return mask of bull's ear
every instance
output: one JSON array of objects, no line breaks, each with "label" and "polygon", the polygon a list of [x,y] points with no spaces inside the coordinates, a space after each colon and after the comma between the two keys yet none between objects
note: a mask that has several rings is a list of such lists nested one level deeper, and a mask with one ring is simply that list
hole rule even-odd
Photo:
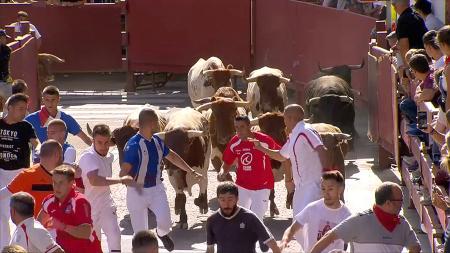
[{"label": "bull's ear", "polygon": [[194,100],[194,102],[200,104],[204,104],[212,101],[213,97],[205,97],[205,98]]},{"label": "bull's ear", "polygon": [[333,134],[335,138],[339,141],[342,141],[347,140],[347,141],[352,139],[351,135],[343,133],[335,133]]}]

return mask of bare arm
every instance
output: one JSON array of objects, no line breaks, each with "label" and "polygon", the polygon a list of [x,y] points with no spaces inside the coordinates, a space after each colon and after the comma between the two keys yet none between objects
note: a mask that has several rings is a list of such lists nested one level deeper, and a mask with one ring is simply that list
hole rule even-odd
[{"label": "bare arm", "polygon": [[106,186],[123,183],[124,184],[128,184],[132,182],[130,181],[133,181],[132,177],[128,176],[123,176],[119,178],[117,178],[103,177],[98,175],[98,170],[94,170],[96,171],[92,171],[87,174],[88,179],[91,185],[96,186]]},{"label": "bare arm", "polygon": [[81,130],[77,135],[86,145],[90,146],[92,145],[92,141],[90,137],[89,137],[84,133],[85,132]]},{"label": "bare arm", "polygon": [[214,253],[215,252],[214,245],[207,245],[207,248],[206,253]]},{"label": "bare arm", "polygon": [[269,156],[272,159],[282,162],[287,160],[286,158],[281,155],[279,150],[273,150],[262,146],[260,142],[258,140],[254,139],[247,139],[250,141],[254,143],[256,149],[257,149]]},{"label": "bare arm", "polygon": [[433,98],[436,92],[434,89],[424,89],[418,94],[416,94],[418,103],[422,102],[431,101]]},{"label": "bare arm", "polygon": [[409,42],[408,38],[401,38],[400,40],[399,38],[398,44],[397,44],[399,48],[400,53],[403,63],[404,61],[404,66],[406,67],[408,66],[408,62],[406,60],[406,54],[410,48]]},{"label": "bare arm", "polygon": [[89,239],[90,235],[91,237],[92,230],[92,226],[89,224],[80,224],[82,225],[75,226],[69,225],[65,225],[65,227],[63,230],[73,236],[80,239]]},{"label": "bare arm", "polygon": [[38,147],[39,143],[39,141],[35,138],[31,139],[30,138],[30,142],[34,150],[35,149]]},{"label": "bare arm", "polygon": [[278,245],[276,241],[274,240],[276,239],[272,239],[265,244],[271,249],[273,253],[281,253],[281,250]]},{"label": "bare arm", "polygon": [[132,168],[132,165],[128,163],[124,162],[123,164],[122,162],[120,173],[119,171],[119,176],[122,177],[128,175]]},{"label": "bare arm", "polygon": [[[197,174],[180,156],[171,150],[170,150],[169,154],[166,157],[169,161],[179,168],[189,173],[192,173]],[[200,176],[202,176],[201,174]]]},{"label": "bare arm", "polygon": [[329,232],[317,242],[316,243],[313,247],[311,251],[311,253],[319,253],[321,252],[332,243],[337,239],[338,239],[336,233],[333,232]]},{"label": "bare arm", "polygon": [[421,252],[421,248],[419,244],[415,245],[411,247],[408,248],[408,252],[411,253],[419,253]]},{"label": "bare arm", "polygon": [[282,250],[287,247],[289,243],[293,238],[296,233],[301,229],[302,229],[302,225],[297,222],[294,222],[293,224],[286,229],[283,235],[281,246],[281,250]]},{"label": "bare arm", "polygon": [[322,164],[323,168],[328,168],[330,165],[330,159],[329,159],[327,150],[324,145],[323,145],[316,147],[316,151],[318,152],[321,164]]}]

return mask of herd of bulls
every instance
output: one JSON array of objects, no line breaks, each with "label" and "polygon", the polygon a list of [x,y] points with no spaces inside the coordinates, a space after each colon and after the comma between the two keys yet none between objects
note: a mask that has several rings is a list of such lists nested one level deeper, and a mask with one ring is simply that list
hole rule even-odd
[{"label": "herd of bulls", "polygon": [[[213,57],[206,60],[200,59],[188,72],[188,91],[193,107],[171,109],[167,111],[157,111],[159,117],[158,136],[162,138],[167,146],[179,155],[195,170],[204,176],[199,181],[167,161],[165,163],[171,184],[176,192],[175,213],[180,215],[179,227],[187,229],[186,199],[185,190],[190,195],[193,184],[199,184],[199,195],[193,203],[199,207],[201,213],[205,214],[208,210],[207,187],[207,172],[211,161],[217,173],[222,165],[222,153],[230,139],[235,135],[234,122],[235,116],[244,114],[252,117],[251,123],[254,128],[270,136],[281,145],[285,143],[287,138],[282,112],[288,101],[287,84],[290,80],[283,75],[282,70],[266,67],[255,70],[244,80],[248,85],[246,101],[232,87],[232,78],[243,77],[243,72],[235,69],[231,65],[225,66],[219,58]],[[306,89],[306,113],[314,127],[320,134],[325,146],[327,147],[332,167],[344,173],[344,158],[348,148],[348,140],[355,136],[354,121],[355,115],[352,90],[350,85],[351,77],[351,70],[363,67],[364,62],[358,66],[344,65],[326,69],[320,68],[321,72],[320,76],[310,82]],[[142,108],[127,116],[123,126],[113,131],[113,142],[118,146],[120,163],[123,158],[123,149],[128,139],[138,131],[138,115]],[[290,162],[280,163],[272,160],[275,181],[282,181],[285,169],[290,169]],[[274,201],[274,192],[272,191],[270,201],[270,216],[278,214],[278,209]],[[289,207],[292,200],[292,193],[288,193],[285,206]],[[152,106],[147,104],[143,108]]]}]

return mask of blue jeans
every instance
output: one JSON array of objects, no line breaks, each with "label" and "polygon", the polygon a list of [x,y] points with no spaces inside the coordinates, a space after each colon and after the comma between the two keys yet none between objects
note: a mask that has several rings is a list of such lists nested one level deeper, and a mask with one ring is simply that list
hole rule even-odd
[{"label": "blue jeans", "polygon": [[412,99],[408,98],[400,102],[399,108],[400,110],[406,117],[411,123],[417,123],[417,106],[415,102]]}]

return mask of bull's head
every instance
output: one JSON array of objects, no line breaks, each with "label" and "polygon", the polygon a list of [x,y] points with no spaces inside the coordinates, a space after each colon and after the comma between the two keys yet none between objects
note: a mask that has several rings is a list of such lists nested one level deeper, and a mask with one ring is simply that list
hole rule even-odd
[{"label": "bull's head", "polygon": [[362,59],[362,63],[358,65],[342,65],[331,67],[323,68],[319,62],[318,67],[320,72],[320,76],[323,75],[330,75],[339,77],[346,81],[351,87],[351,71],[360,69],[364,67],[365,63],[364,59]]},{"label": "bull's head", "polygon": [[112,139],[111,137],[112,143],[113,143],[117,146],[119,157],[119,164],[122,164],[123,160],[123,151],[126,144],[131,137],[135,135],[138,131],[138,129],[130,126],[122,126],[122,127],[114,129],[112,132]]},{"label": "bull's head", "polygon": [[310,121],[313,123],[327,123],[336,126],[346,133],[353,135],[354,133],[354,122],[355,116],[354,103],[353,98],[348,96],[331,94],[327,94],[320,97],[315,97],[308,100],[306,104],[310,117]]},{"label": "bull's head", "polygon": [[221,87],[231,87],[231,79],[229,78],[236,76],[242,76],[243,72],[239,70],[233,68],[233,66],[229,65],[228,65],[226,69],[213,69],[205,70],[202,72],[203,74],[206,78],[205,86],[212,86],[213,90],[217,90]]},{"label": "bull's head", "polygon": [[281,145],[285,143],[287,138],[286,139],[286,135],[285,128],[286,126],[284,122],[283,114],[279,112],[270,112],[259,116],[256,118],[251,120],[251,125],[259,125],[261,132],[266,134],[273,138],[277,143]]},{"label": "bull's head", "polygon": [[[282,70],[267,67],[263,67],[252,72],[246,80],[249,84],[251,82],[255,82],[258,86],[259,90],[260,98],[256,105],[256,110],[264,112],[279,111],[283,111],[284,105],[283,98],[279,91],[280,86],[283,85],[283,86],[291,80],[283,76]],[[282,88],[285,89],[285,87]]]},{"label": "bull's head", "polygon": [[[215,136],[217,143],[222,145],[226,145],[231,138],[235,135],[234,120],[237,114],[239,113],[238,108],[241,107],[246,107],[250,104],[245,101],[236,101],[230,98],[216,97],[210,97],[209,101],[196,108],[197,111],[202,111],[211,109],[210,128],[211,137]],[[198,102],[205,102],[205,100],[201,101],[195,101]]]},{"label": "bull's head", "polygon": [[[165,145],[171,149],[187,162],[191,166],[203,166],[204,158],[200,155],[205,153],[203,149],[205,145],[202,145],[202,140],[200,140],[200,137],[204,137],[208,135],[208,133],[203,131],[186,129],[182,128],[177,128],[172,130],[161,132],[155,134],[164,140]],[[168,161],[167,165],[168,169],[176,169],[177,167]]]}]

